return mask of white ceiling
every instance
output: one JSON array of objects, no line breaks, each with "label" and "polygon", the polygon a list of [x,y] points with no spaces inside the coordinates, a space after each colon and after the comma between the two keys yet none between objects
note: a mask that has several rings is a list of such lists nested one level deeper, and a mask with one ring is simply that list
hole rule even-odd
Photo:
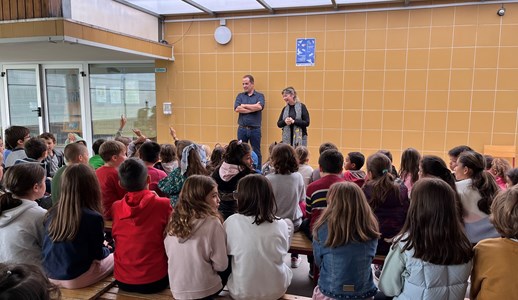
[{"label": "white ceiling", "polygon": [[276,10],[283,9],[295,9],[317,7],[337,8],[339,6],[356,4],[379,3],[389,2],[400,3],[404,3],[406,0],[116,0],[119,2],[132,5],[154,13],[158,15],[169,16],[189,14],[210,14],[225,13],[241,11],[260,11],[272,13]]}]

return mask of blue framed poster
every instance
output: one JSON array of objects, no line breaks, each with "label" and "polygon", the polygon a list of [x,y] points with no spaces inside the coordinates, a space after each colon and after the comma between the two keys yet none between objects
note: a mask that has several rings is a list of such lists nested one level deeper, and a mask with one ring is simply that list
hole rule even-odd
[{"label": "blue framed poster", "polygon": [[296,66],[315,66],[315,42],[316,44],[315,38],[299,38],[296,42]]}]

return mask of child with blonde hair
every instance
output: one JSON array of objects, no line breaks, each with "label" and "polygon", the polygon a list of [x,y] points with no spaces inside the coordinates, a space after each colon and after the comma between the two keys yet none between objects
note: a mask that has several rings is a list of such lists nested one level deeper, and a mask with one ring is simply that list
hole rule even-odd
[{"label": "child with blonde hair", "polygon": [[192,175],[184,183],[178,202],[166,228],[166,237],[164,241],[168,262],[169,279],[171,291],[175,299],[198,299],[217,295],[226,283],[228,275],[217,275],[226,270],[228,263],[226,247],[226,236],[222,222],[222,218],[218,211],[220,201],[216,183],[211,177],[200,175]]},{"label": "child with blonde hair", "polygon": [[379,283],[380,290],[387,296],[397,299],[439,299],[460,300],[464,299],[472,264],[471,261],[473,253],[471,244],[464,232],[463,227],[459,219],[455,199],[456,195],[453,189],[444,180],[437,178],[422,178],[414,186],[407,218],[400,234],[396,238],[385,260]]},{"label": "child with blonde hair", "polygon": [[371,268],[371,262],[375,255],[377,243],[380,235],[377,221],[362,191],[357,184],[350,182],[339,182],[332,185],[327,195],[328,207],[314,225],[313,234],[313,248],[316,265],[320,267],[320,277],[313,293],[313,299],[320,300],[325,300],[337,298],[366,299],[372,299],[378,290],[374,284]]},{"label": "child with blonde hair", "polygon": [[491,207],[491,214],[490,218],[496,229],[502,237],[482,240],[475,247],[474,265],[471,275],[471,285],[470,298],[480,300],[491,299],[515,299],[518,294],[518,285],[516,285],[516,279],[515,274],[518,263],[518,187],[512,187],[507,190],[497,195],[494,200]]}]

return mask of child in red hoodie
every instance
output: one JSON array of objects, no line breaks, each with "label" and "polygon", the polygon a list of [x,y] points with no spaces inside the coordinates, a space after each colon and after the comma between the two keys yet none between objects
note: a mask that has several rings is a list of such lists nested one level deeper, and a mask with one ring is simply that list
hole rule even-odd
[{"label": "child in red hoodie", "polygon": [[160,197],[153,191],[148,190],[149,179],[147,168],[140,159],[131,158],[123,162],[119,167],[119,177],[121,186],[128,191],[123,199],[115,202],[112,207],[113,221],[112,233],[116,247],[114,255],[114,276],[120,289],[130,292],[147,293],[145,294],[155,293],[165,289],[169,283],[167,258],[163,241],[165,228],[172,210],[169,199]]},{"label": "child in red hoodie", "polygon": [[344,179],[347,181],[354,182],[361,188],[365,182],[366,174],[365,172],[361,170],[365,162],[365,158],[363,154],[359,152],[350,152],[345,159],[345,163],[344,168],[347,170],[344,174]]}]

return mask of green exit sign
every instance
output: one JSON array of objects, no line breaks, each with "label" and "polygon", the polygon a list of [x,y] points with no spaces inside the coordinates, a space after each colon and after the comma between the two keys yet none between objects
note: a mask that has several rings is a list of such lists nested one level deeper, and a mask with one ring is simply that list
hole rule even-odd
[{"label": "green exit sign", "polygon": [[155,73],[164,73],[168,70],[165,68],[155,68],[154,71],[155,69]]}]

